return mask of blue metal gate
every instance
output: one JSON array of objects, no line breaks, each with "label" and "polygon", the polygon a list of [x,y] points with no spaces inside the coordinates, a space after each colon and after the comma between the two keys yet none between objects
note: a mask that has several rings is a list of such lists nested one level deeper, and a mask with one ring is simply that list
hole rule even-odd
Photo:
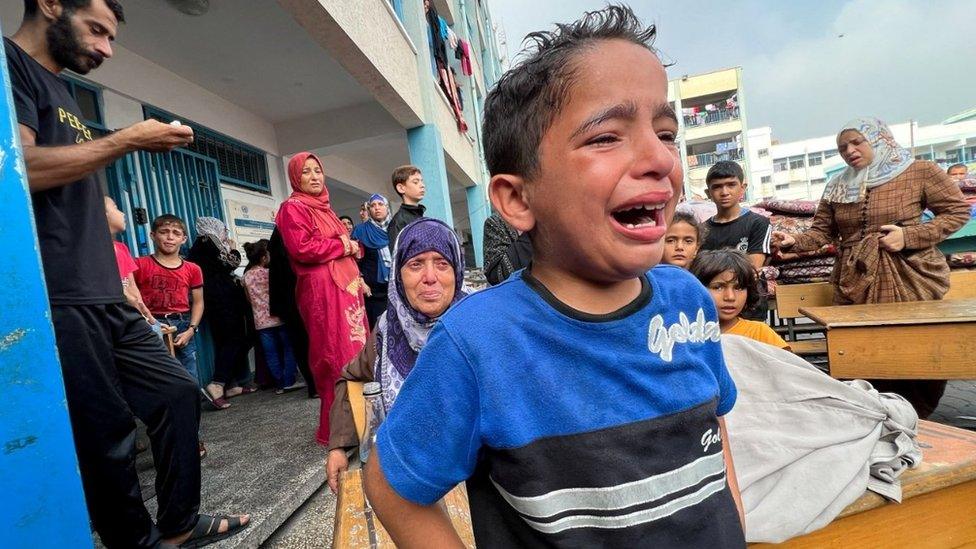
[{"label": "blue metal gate", "polygon": [[[202,215],[224,220],[220,182],[220,173],[217,163],[210,158],[185,150],[175,150],[167,153],[150,153],[142,151],[126,155],[106,169],[109,192],[127,217],[128,223],[123,239],[134,255],[143,256],[152,253],[150,233],[152,219],[163,214],[173,214],[184,220],[188,227],[188,241],[182,252],[184,256],[196,237],[195,220]],[[207,384],[212,377],[214,358],[212,341],[205,322],[197,336],[197,362],[200,384]]]},{"label": "blue metal gate", "polygon": [[[151,253],[150,232],[150,222],[157,216],[168,213],[178,216],[187,223],[189,232],[186,251],[196,236],[194,221],[202,215],[224,219],[220,186],[220,177],[218,165],[214,160],[195,153],[183,150],[175,150],[168,153],[158,153],[138,152],[127,155],[108,168],[109,191],[127,217],[129,224],[123,238],[133,253],[141,256]],[[144,223],[139,223],[138,210],[145,211]]]}]

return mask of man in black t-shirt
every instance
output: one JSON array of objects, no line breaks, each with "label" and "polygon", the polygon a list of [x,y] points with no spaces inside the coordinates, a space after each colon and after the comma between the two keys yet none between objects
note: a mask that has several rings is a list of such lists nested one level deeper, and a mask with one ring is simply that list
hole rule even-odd
[{"label": "man in black t-shirt", "polygon": [[[190,537],[213,539],[246,525],[250,517],[211,517],[197,514],[200,498],[200,468],[198,452],[199,398],[196,382],[167,351],[139,313],[125,302],[104,210],[103,193],[93,173],[129,152],[140,150],[162,152],[191,143],[192,129],[148,120],[96,140],[81,118],[81,110],[58,75],[65,68],[84,75],[113,55],[111,42],[124,15],[118,0],[25,0],[24,20],[15,34],[4,43],[49,299],[76,448],[90,516],[106,547],[155,547],[164,542],[178,544]],[[135,415],[148,425],[157,473],[158,529],[144,506],[134,465]]]},{"label": "man in black t-shirt", "polygon": [[703,250],[725,249],[729,248],[736,249],[748,255],[750,261],[757,270],[763,266],[770,252],[770,224],[766,218],[739,206],[747,187],[742,169],[737,162],[730,161],[719,161],[708,170],[706,177],[706,193],[717,206],[717,214],[706,221],[707,227],[707,234],[701,246]]}]

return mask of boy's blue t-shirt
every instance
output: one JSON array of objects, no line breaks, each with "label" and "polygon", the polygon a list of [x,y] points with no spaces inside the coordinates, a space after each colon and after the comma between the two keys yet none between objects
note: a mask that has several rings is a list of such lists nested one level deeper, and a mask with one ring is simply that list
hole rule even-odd
[{"label": "boy's blue t-shirt", "polygon": [[717,417],[730,411],[737,392],[723,360],[716,311],[711,297],[694,277],[678,267],[661,265],[647,273],[640,296],[625,308],[607,315],[588,315],[562,304],[527,272],[521,271],[502,284],[467,297],[445,314],[433,331],[376,439],[381,467],[390,485],[404,498],[420,504],[431,504],[466,479],[477,546],[481,547],[544,546],[744,546],[744,541],[736,509],[727,484]]}]

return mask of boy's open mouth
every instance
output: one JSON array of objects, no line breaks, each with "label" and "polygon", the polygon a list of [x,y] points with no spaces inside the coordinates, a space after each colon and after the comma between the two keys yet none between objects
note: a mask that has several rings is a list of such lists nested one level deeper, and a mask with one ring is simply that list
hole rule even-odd
[{"label": "boy's open mouth", "polygon": [[618,223],[630,229],[637,229],[647,227],[654,227],[659,225],[659,220],[663,215],[664,203],[658,204],[641,204],[612,212],[611,215]]}]

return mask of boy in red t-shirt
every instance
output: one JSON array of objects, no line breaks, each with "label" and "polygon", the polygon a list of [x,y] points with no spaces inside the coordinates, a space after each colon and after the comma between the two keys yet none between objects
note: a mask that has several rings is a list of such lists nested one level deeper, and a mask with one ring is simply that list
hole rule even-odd
[{"label": "boy in red t-shirt", "polygon": [[[138,268],[127,246],[123,243],[113,239],[116,258],[124,294],[129,304],[138,310],[146,319],[149,324],[154,324],[155,320],[146,306],[134,278],[133,274]],[[104,199],[108,224],[113,237],[126,229],[126,216],[117,206],[114,200],[106,195]]]},{"label": "boy in red t-shirt", "polygon": [[176,357],[199,382],[196,360],[196,348],[194,337],[204,312],[203,291],[203,275],[199,266],[180,257],[179,249],[187,240],[186,224],[179,217],[169,214],[164,214],[154,219],[151,228],[151,237],[155,246],[154,254],[136,259],[135,281],[149,311],[156,320],[175,327],[177,331],[174,341]]}]

